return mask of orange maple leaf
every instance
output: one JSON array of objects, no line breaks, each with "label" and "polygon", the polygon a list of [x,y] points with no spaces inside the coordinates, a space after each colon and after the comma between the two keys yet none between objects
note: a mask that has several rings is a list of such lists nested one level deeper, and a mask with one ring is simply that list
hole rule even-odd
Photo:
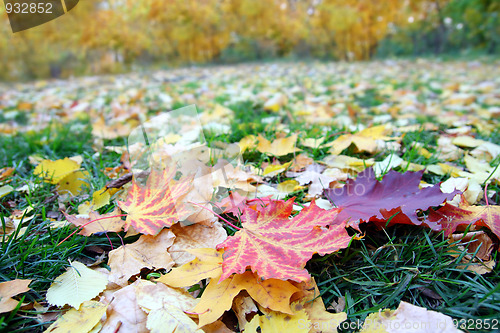
[{"label": "orange maple leaf", "polygon": [[346,221],[341,221],[332,226],[340,209],[324,210],[320,208],[313,202],[300,213],[292,219],[289,219],[293,206],[293,198],[287,201],[272,201],[266,207],[262,207],[256,210],[245,209],[241,217],[243,229],[239,230],[236,234],[217,246],[217,249],[224,248],[221,282],[234,273],[240,274],[244,273],[248,266],[262,278],[267,279],[273,278],[285,280],[308,281],[310,276],[304,267],[307,261],[316,253],[323,255],[347,247],[352,237],[345,230]]},{"label": "orange maple leaf", "polygon": [[496,236],[500,238],[500,206],[496,205],[476,206],[471,206],[463,199],[458,208],[447,203],[441,208],[436,211],[430,210],[428,219],[432,222],[437,222],[445,231],[445,235],[448,236],[456,230],[458,226],[474,224],[480,226],[487,226]]},{"label": "orange maple leaf", "polygon": [[181,220],[193,213],[192,208],[180,201],[192,187],[190,179],[182,178],[178,181],[174,180],[175,170],[169,170],[167,169],[159,171],[153,169],[150,174],[145,187],[141,187],[134,178],[132,182],[132,186],[128,194],[126,201],[119,201],[118,206],[128,214],[125,223],[125,231],[131,226],[137,231],[144,234],[155,235],[164,227],[168,227]]}]

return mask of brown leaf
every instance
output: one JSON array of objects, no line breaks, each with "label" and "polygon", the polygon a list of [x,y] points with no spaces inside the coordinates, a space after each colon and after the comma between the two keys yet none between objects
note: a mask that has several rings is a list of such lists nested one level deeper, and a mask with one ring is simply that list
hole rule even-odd
[{"label": "brown leaf", "polygon": [[10,312],[17,307],[19,301],[13,299],[12,297],[30,290],[28,286],[33,280],[25,280],[17,279],[0,283],[0,313]]},{"label": "brown leaf", "polygon": [[195,224],[187,226],[184,226],[180,223],[174,224],[170,230],[175,234],[175,239],[173,245],[168,250],[177,267],[196,259],[194,255],[184,251],[188,249],[207,248],[214,248],[221,243],[227,238],[227,233],[220,223],[217,222],[211,227],[199,224]]},{"label": "brown leaf", "polygon": [[119,333],[123,332],[146,333],[150,332],[146,326],[147,316],[146,314],[137,303],[136,292],[136,287],[140,282],[142,280],[138,280],[133,284],[129,285],[113,293],[113,297],[106,311],[107,317],[106,321],[104,322],[100,333]]},{"label": "brown leaf", "polygon": [[175,236],[170,230],[165,229],[156,236],[142,235],[135,243],[124,245],[109,253],[109,261],[108,265],[112,268],[109,277],[109,281],[113,282],[119,285],[126,285],[129,278],[134,275],[140,273],[140,270],[145,267],[152,269],[158,269],[162,268],[167,269],[171,268],[174,264],[174,262],[166,250],[173,244]]}]

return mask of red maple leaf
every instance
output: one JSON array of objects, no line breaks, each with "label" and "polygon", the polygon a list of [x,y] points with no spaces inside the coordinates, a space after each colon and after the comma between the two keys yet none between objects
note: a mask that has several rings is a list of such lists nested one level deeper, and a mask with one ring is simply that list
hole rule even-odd
[{"label": "red maple leaf", "polygon": [[[349,179],[344,187],[337,189],[326,189],[324,192],[327,198],[337,207],[342,208],[338,218],[341,220],[350,219],[350,221],[385,221],[393,216],[391,223],[421,224],[417,215],[417,210],[426,210],[430,207],[440,205],[446,200],[450,200],[460,192],[446,193],[441,192],[439,184],[419,190],[419,185],[424,171],[399,173],[393,170],[389,171],[379,183],[376,179],[372,168],[368,168],[359,174],[355,180]],[[429,227],[435,228],[430,222]]]},{"label": "red maple leaf", "polygon": [[274,200],[269,196],[258,198],[250,199],[241,195],[237,192],[233,191],[225,198],[220,202],[218,206],[222,211],[222,213],[231,213],[236,216],[242,214],[245,209],[253,209],[255,210],[268,204]]},{"label": "red maple leaf", "polygon": [[185,196],[192,186],[190,180],[183,178],[178,181],[174,181],[175,170],[165,170],[160,171],[152,170],[147,180],[146,186],[142,187],[134,178],[132,182],[132,186],[128,193],[126,201],[118,201],[118,206],[128,214],[125,223],[125,230],[132,226],[135,230],[144,234],[155,235],[164,227],[168,227],[192,214],[192,208],[179,200]]},{"label": "red maple leaf", "polygon": [[308,281],[310,276],[304,267],[307,261],[316,253],[323,255],[347,247],[352,237],[347,234],[344,221],[331,225],[337,216],[340,209],[324,210],[320,208],[313,202],[292,219],[289,218],[293,208],[294,197],[287,201],[272,201],[268,205],[257,210],[249,209],[244,210],[241,219],[243,228],[216,247],[224,249],[221,280],[228,278],[232,273],[242,274],[248,266],[262,278],[267,279],[273,278],[285,280]]},{"label": "red maple leaf", "polygon": [[448,204],[446,204],[436,211],[430,210],[428,218],[432,223],[438,223],[442,230],[445,230],[445,236],[448,236],[452,233],[459,227],[465,225],[467,226],[473,224],[477,226],[487,226],[496,236],[500,238],[500,206],[495,205],[477,206],[470,206],[463,198],[458,207]]}]

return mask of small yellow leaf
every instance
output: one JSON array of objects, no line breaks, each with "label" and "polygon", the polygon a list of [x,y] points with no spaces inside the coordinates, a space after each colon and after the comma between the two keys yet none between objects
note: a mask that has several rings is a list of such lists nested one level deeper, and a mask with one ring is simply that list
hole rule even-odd
[{"label": "small yellow leaf", "polygon": [[14,191],[14,189],[13,187],[9,185],[5,185],[5,186],[0,187],[0,198],[1,198],[9,194]]},{"label": "small yellow leaf", "polygon": [[87,333],[93,330],[94,327],[99,324],[101,318],[106,311],[108,305],[94,301],[86,301],[80,306],[79,310],[71,309],[51,325],[49,327],[45,332],[52,333]]},{"label": "small yellow leaf", "polygon": [[249,135],[243,138],[242,138],[238,144],[240,148],[241,152],[243,152],[250,148],[255,146],[256,139],[255,135]]},{"label": "small yellow leaf", "polygon": [[257,328],[260,327],[260,332],[265,333],[279,333],[283,332],[300,333],[305,333],[310,332],[311,323],[303,307],[295,307],[296,304],[292,304],[294,311],[293,315],[273,311],[269,311],[266,315],[256,316],[245,326],[245,332],[253,333],[257,332]]},{"label": "small yellow leaf", "polygon": [[263,174],[261,175],[268,177],[273,177],[285,171],[292,163],[293,162],[287,162],[289,163],[279,164],[273,164],[269,165],[263,170]]},{"label": "small yellow leaf", "polygon": [[299,182],[295,180],[288,180],[283,182],[282,182],[277,185],[277,190],[281,192],[289,193],[305,188],[305,187],[299,185]]},{"label": "small yellow leaf", "polygon": [[185,250],[198,258],[178,268],[172,269],[168,274],[164,275],[155,281],[166,284],[173,287],[184,287],[191,286],[206,278],[210,278],[214,279],[219,277],[222,273],[222,256],[223,250],[218,251],[212,248],[205,248],[201,249],[190,249]]},{"label": "small yellow leaf", "polygon": [[455,137],[452,141],[453,144],[460,147],[473,148],[477,147],[481,145],[486,142],[484,140],[476,139],[470,136],[457,136],[459,137]]},{"label": "small yellow leaf", "polygon": [[298,135],[296,134],[289,137],[277,139],[271,142],[259,134],[258,138],[259,142],[257,146],[257,149],[259,152],[275,156],[283,156],[292,153],[297,152],[302,150],[295,146],[297,139]]},{"label": "small yellow leaf", "polygon": [[60,196],[67,193],[73,196],[77,196],[82,192],[84,188],[88,186],[88,182],[90,175],[88,171],[77,170],[69,174],[62,179],[58,182],[57,191]]},{"label": "small yellow leaf", "polygon": [[56,184],[69,174],[79,169],[81,164],[69,158],[65,158],[58,160],[54,161],[50,160],[44,160],[36,167],[34,171],[34,175],[38,176],[43,177],[45,182],[49,182],[53,184]]},{"label": "small yellow leaf", "polygon": [[77,308],[84,302],[92,299],[105,289],[108,282],[107,276],[103,274],[88,268],[84,264],[75,261],[71,263],[66,272],[59,276],[55,280],[51,285],[47,292],[46,298],[49,303],[58,306],[64,306],[66,303],[75,308]]}]

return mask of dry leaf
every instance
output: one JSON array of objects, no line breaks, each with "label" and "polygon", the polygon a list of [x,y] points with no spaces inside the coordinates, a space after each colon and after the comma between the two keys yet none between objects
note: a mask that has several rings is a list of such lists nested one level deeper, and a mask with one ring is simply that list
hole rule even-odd
[{"label": "dry leaf", "polygon": [[51,304],[59,306],[63,306],[67,304],[75,308],[79,308],[80,304],[93,298],[106,288],[107,282],[107,276],[88,268],[80,262],[74,261],[67,269],[67,271],[55,279],[48,290],[46,295],[47,301]]},{"label": "dry leaf", "polygon": [[130,277],[139,273],[142,268],[146,267],[152,269],[158,269],[162,268],[167,269],[171,268],[175,264],[167,251],[168,248],[173,244],[175,236],[170,230],[164,228],[157,236],[143,235],[134,243],[121,246],[119,248],[109,252],[109,260],[108,264],[111,269],[109,277],[109,281],[113,282],[119,285],[126,285]]},{"label": "dry leaf", "polygon": [[[121,219],[121,217],[115,215],[120,215],[120,210],[116,207],[115,210],[109,213],[101,215],[95,211],[91,211],[89,217],[81,216],[69,215],[64,212],[63,213],[68,221],[69,222],[78,227],[83,227],[79,233],[80,235],[89,236],[96,233],[109,232],[117,232],[122,231],[125,221]],[[93,220],[95,222],[88,223]]]},{"label": "dry leaf", "polygon": [[0,313],[9,312],[16,308],[19,303],[19,301],[12,299],[12,297],[30,290],[28,286],[33,280],[25,280],[17,279],[0,283]]},{"label": "dry leaf", "polygon": [[277,139],[271,142],[259,134],[258,140],[259,142],[256,149],[260,152],[275,156],[282,156],[300,151],[301,149],[296,148],[296,143],[298,135],[296,134],[286,138]]},{"label": "dry leaf", "polygon": [[151,331],[146,327],[147,315],[137,303],[136,290],[136,286],[142,281],[139,279],[132,284],[118,290],[113,293],[112,299],[106,311],[107,317],[100,332],[101,333],[126,333],[130,332],[139,333],[148,333]]},{"label": "dry leaf", "polygon": [[94,301],[87,301],[82,303],[79,309],[71,309],[49,326],[45,332],[52,333],[87,333],[93,330],[94,327],[99,324],[101,317],[105,314],[107,307],[105,304]]},{"label": "dry leaf", "polygon": [[175,239],[173,245],[167,249],[175,263],[177,267],[196,259],[194,255],[186,251],[189,249],[214,248],[221,243],[227,238],[227,233],[226,231],[219,222],[215,222],[212,227],[198,224],[184,226],[180,223],[174,224],[170,230],[175,234]]},{"label": "dry leaf", "polygon": [[381,310],[377,313],[370,314],[366,319],[361,333],[419,333],[423,332],[430,333],[457,333],[462,332],[455,328],[452,318],[438,312],[428,310],[405,302],[401,302],[397,310]]}]

